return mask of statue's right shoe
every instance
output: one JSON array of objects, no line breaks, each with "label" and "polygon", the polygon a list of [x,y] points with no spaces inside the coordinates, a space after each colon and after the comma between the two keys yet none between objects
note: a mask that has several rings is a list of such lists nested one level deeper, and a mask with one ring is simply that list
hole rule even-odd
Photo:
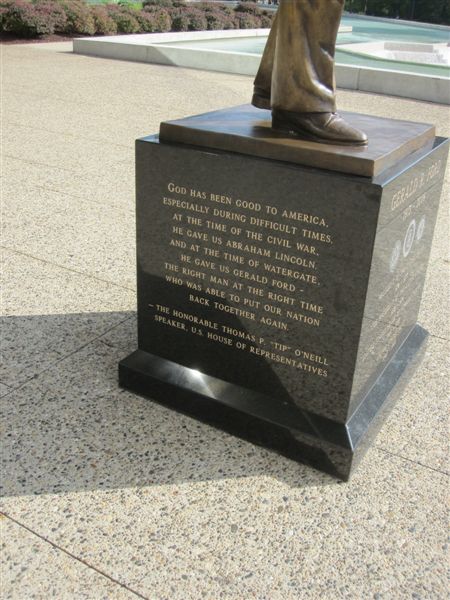
[{"label": "statue's right shoe", "polygon": [[270,95],[264,90],[255,86],[251,104],[259,109],[270,110],[271,106],[270,105]]},{"label": "statue's right shoe", "polygon": [[349,145],[358,146],[367,145],[368,139],[365,133],[358,129],[352,126],[337,113],[299,113],[275,109],[272,112],[272,128],[276,131],[292,134],[301,138],[318,142],[339,145]]}]

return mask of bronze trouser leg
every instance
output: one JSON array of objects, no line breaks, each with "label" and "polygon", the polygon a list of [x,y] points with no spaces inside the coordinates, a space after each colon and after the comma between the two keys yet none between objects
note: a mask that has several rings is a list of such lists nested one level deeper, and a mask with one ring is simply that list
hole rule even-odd
[{"label": "bronze trouser leg", "polygon": [[258,88],[264,92],[269,98],[271,94],[272,76],[274,62],[277,34],[277,30],[278,14],[276,14],[272,24],[272,26],[264,51],[262,58],[254,83],[255,88]]},{"label": "bronze trouser leg", "polygon": [[281,0],[279,10],[272,29],[255,82],[256,86],[268,91],[271,81],[271,104],[273,108],[296,112],[332,112],[336,111],[335,98],[334,57],[336,39],[343,8],[344,0]]}]

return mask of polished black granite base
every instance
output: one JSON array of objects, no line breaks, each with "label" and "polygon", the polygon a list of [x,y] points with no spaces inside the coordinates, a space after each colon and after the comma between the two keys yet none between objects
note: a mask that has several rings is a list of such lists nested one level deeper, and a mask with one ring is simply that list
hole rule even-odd
[{"label": "polished black granite base", "polygon": [[351,472],[361,459],[408,380],[408,376],[416,365],[423,353],[427,333],[421,326],[416,326],[388,364],[349,421],[344,425],[303,410],[293,410],[290,406],[279,407],[275,399],[215,378],[140,350],[136,351],[119,364],[119,382],[121,386],[176,410],[258,445],[274,450],[291,459],[304,463],[345,481],[349,479]]},{"label": "polished black granite base", "polygon": [[162,143],[154,136],[137,141],[136,169],[137,188],[138,350],[120,364],[120,385],[242,437],[346,480],[363,453],[423,350],[426,332],[416,324],[448,153],[448,141],[439,137],[414,151],[392,167],[371,178],[183,144]]}]

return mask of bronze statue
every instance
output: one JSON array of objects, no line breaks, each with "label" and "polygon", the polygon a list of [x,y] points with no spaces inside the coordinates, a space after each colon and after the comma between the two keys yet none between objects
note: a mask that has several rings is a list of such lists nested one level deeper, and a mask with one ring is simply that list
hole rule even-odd
[{"label": "bronze statue", "polygon": [[344,4],[344,0],[280,0],[280,5],[272,27],[254,84],[253,105],[259,108],[272,109],[272,127],[276,130],[295,134],[301,137],[325,143],[352,145],[367,145],[367,136],[361,131],[348,124],[336,111],[334,59],[336,40]]}]

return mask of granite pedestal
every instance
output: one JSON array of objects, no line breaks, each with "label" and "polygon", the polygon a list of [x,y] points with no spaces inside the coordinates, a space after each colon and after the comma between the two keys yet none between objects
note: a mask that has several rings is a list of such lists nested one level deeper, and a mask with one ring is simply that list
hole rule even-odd
[{"label": "granite pedestal", "polygon": [[[447,157],[449,140],[434,137],[434,127],[362,116],[370,141],[368,149],[341,150],[274,134],[261,112],[245,106],[162,125],[161,134],[136,141],[137,215],[138,349],[119,364],[120,385],[217,427],[346,480],[368,446],[419,359],[427,336],[417,320]],[[239,131],[229,131],[230,122],[239,123]]]}]

